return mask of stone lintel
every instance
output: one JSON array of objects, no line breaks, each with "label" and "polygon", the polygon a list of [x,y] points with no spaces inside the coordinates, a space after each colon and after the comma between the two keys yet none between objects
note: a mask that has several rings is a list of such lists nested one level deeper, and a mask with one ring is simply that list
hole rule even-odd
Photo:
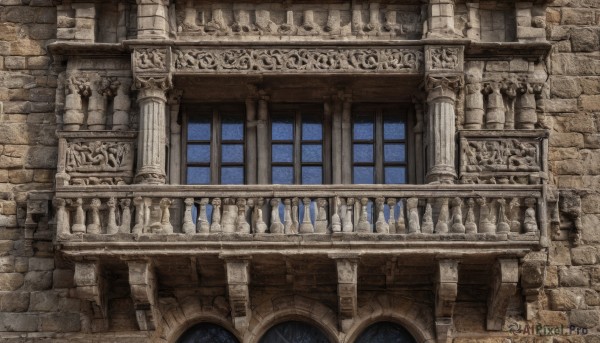
[{"label": "stone lintel", "polygon": [[498,259],[493,270],[492,281],[488,298],[487,329],[497,331],[501,330],[503,325],[507,310],[511,297],[515,295],[517,290],[517,285],[519,278],[519,260],[515,258],[513,259]]}]

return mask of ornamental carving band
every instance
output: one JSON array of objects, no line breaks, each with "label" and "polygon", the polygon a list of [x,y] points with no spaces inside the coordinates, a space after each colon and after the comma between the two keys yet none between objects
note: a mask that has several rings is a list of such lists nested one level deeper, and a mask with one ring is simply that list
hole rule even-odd
[{"label": "ornamental carving band", "polygon": [[423,61],[423,53],[417,50],[405,49],[215,49],[211,50],[201,49],[179,49],[174,51],[174,67],[177,72],[199,72],[203,73],[218,72],[272,72],[317,73],[321,72],[332,73],[358,72],[403,73],[420,73]]}]

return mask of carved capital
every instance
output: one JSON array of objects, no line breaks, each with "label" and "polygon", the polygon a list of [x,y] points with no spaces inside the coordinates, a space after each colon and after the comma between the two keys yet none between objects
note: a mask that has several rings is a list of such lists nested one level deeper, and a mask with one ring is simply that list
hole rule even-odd
[{"label": "carved capital", "polygon": [[172,88],[172,79],[170,74],[163,74],[161,75],[136,75],[134,81],[134,88],[139,90],[138,100],[142,100],[153,97],[158,98],[162,101],[166,102],[166,92]]},{"label": "carved capital", "polygon": [[425,88],[428,94],[427,102],[435,101],[439,101],[445,98],[449,101],[454,102],[458,93],[463,86],[463,77],[460,75],[428,75],[425,82]]}]

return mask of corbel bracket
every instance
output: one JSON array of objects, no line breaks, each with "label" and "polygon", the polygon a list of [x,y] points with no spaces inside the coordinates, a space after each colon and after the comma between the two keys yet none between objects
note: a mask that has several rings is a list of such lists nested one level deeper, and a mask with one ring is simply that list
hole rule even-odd
[{"label": "corbel bracket", "polygon": [[129,282],[131,291],[131,295],[134,305],[138,326],[141,331],[153,331],[156,327],[157,309],[157,280],[154,266],[152,262],[147,260],[133,260],[127,262],[129,270]]},{"label": "corbel bracket", "polygon": [[329,257],[335,260],[337,269],[338,287],[338,301],[339,323],[340,330],[343,332],[347,332],[352,326],[356,317],[357,311],[357,292],[358,266],[359,258],[358,254],[330,254]]},{"label": "corbel bracket", "polygon": [[522,291],[526,301],[526,320],[533,320],[536,316],[542,288],[544,283],[545,265],[545,261],[539,260],[526,260],[522,262],[521,271],[521,283]]},{"label": "corbel bracket", "polygon": [[107,320],[106,284],[106,280],[102,274],[102,267],[99,261],[84,261],[75,263],[74,281],[76,288],[76,293],[79,299],[91,302],[95,319],[100,319]]},{"label": "corbel bracket", "polygon": [[505,319],[507,310],[511,297],[515,295],[517,290],[517,285],[519,277],[519,264],[518,259],[498,259],[494,267],[490,292],[488,299],[487,329],[497,331],[501,330]]},{"label": "corbel bracket", "polygon": [[453,313],[458,291],[458,260],[450,259],[442,259],[438,261],[436,268],[435,295],[436,299],[435,306],[437,343],[443,343],[449,342],[453,331]]},{"label": "corbel bracket", "polygon": [[241,331],[245,330],[248,326],[251,317],[249,289],[250,275],[250,266],[251,256],[245,255],[222,255],[219,257],[225,261],[228,289],[228,294],[231,310],[232,321],[235,328]]}]

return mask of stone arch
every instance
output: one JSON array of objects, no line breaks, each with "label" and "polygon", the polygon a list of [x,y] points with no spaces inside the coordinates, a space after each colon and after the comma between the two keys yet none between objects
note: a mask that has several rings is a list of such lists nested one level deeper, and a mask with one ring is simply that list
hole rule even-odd
[{"label": "stone arch", "polygon": [[244,343],[255,343],[272,327],[280,323],[293,320],[306,322],[317,327],[333,342],[337,342],[338,333],[337,326],[337,317],[334,311],[317,301],[303,297],[295,295],[291,296],[283,296],[274,298],[269,301],[264,302],[253,311],[251,321],[247,331],[242,341]]},{"label": "stone arch", "polygon": [[382,294],[382,295],[373,296],[370,300],[365,302],[365,305],[359,308],[354,324],[341,342],[346,343],[353,343],[363,331],[367,329],[369,326],[378,322],[387,321],[399,324],[403,327],[414,337],[417,342],[424,343],[434,342],[435,338],[434,315],[432,306],[418,303],[409,299]]}]

